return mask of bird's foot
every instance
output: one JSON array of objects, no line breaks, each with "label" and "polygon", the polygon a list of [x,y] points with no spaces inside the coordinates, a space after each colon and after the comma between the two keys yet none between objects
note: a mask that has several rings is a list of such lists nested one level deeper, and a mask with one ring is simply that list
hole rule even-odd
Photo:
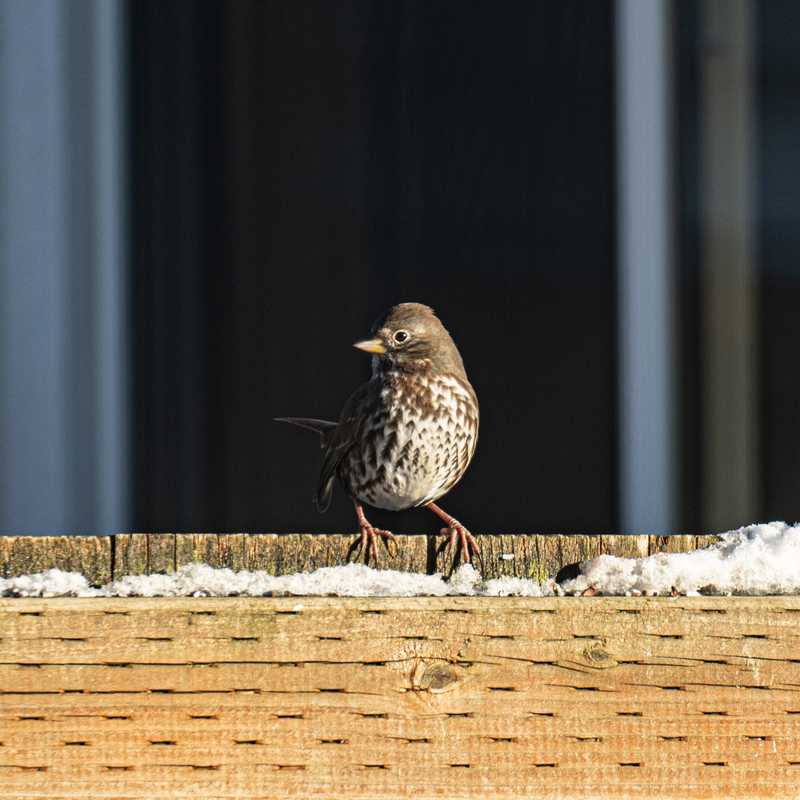
[{"label": "bird's foot", "polygon": [[450,536],[439,548],[440,552],[450,550],[453,554],[452,571],[461,559],[464,563],[471,563],[472,557],[476,556],[479,563],[483,566],[482,559],[477,540],[461,523],[453,519],[447,527],[441,529],[440,534]]},{"label": "bird's foot", "polygon": [[355,539],[349,548],[347,557],[348,561],[354,556],[354,561],[359,561],[362,557],[367,565],[371,559],[377,564],[379,555],[378,540],[381,541],[390,558],[394,558],[397,553],[397,539],[390,531],[376,528],[367,522],[362,522],[360,526],[360,536]]}]

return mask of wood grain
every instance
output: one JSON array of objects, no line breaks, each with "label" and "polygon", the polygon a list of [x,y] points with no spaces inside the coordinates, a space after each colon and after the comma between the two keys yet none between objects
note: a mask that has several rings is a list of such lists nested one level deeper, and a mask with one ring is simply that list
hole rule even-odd
[{"label": "wood grain", "polygon": [[[83,572],[93,585],[101,585],[113,577],[171,571],[194,561],[231,569],[263,570],[280,575],[342,564],[352,557],[351,546],[355,539],[353,534],[301,534],[136,533],[108,536],[0,536],[0,575],[5,577],[36,572],[55,567],[66,570]],[[482,573],[485,578],[511,576],[544,579],[554,576],[563,568],[604,553],[623,556],[639,556],[661,551],[684,552],[709,544],[714,537],[680,536],[663,537],[647,536],[525,534],[503,535],[482,534],[477,536],[482,556]],[[404,571],[448,574],[452,563],[452,554],[443,549],[448,537],[398,534],[397,556],[390,558],[382,549],[378,565]]]},{"label": "wood grain", "polygon": [[14,575],[37,573],[53,568],[79,572],[85,575],[90,582],[99,585],[110,580],[112,571],[113,536],[80,536],[72,535],[39,537],[35,536],[0,536],[0,575],[7,577]]},{"label": "wood grain", "polygon": [[0,798],[42,798],[416,798],[783,798],[799,796],[800,766],[800,598],[457,598],[228,598],[0,600]]}]

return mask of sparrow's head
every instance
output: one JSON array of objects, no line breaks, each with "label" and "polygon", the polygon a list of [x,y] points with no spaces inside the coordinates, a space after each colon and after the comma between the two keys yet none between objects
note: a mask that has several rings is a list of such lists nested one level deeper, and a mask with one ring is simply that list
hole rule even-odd
[{"label": "sparrow's head", "polygon": [[372,354],[375,358],[373,366],[378,369],[385,363],[407,369],[432,369],[465,377],[463,361],[449,333],[430,307],[417,303],[402,303],[389,309],[376,320],[370,331],[371,338],[354,343],[356,348]]}]

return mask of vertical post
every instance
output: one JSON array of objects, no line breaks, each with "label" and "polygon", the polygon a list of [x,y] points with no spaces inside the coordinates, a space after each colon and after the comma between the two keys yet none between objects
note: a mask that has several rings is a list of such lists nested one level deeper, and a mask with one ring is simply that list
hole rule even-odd
[{"label": "vertical post", "polygon": [[127,239],[128,232],[127,179],[125,4],[120,0],[92,0],[95,26],[93,79],[96,100],[94,119],[95,167],[94,178],[95,212],[93,259],[97,289],[96,324],[94,343],[98,370],[95,388],[99,408],[95,445],[99,456],[95,478],[97,487],[96,526],[105,532],[129,528],[131,504],[129,426],[130,365],[129,361]]},{"label": "vertical post", "polygon": [[53,528],[68,501],[62,389],[65,381],[65,282],[68,270],[64,255],[69,223],[65,210],[68,195],[65,178],[67,156],[61,138],[65,125],[66,105],[62,85],[66,46],[60,34],[62,13],[57,3],[40,0],[1,0],[0,7],[0,226],[0,400],[0,497],[1,529],[25,532]]},{"label": "vertical post", "polygon": [[677,523],[675,345],[673,268],[674,234],[671,148],[671,4],[665,0],[616,0],[616,48],[619,292],[619,397],[620,505],[621,527],[626,533],[672,533]]},{"label": "vertical post", "polygon": [[704,0],[701,13],[703,41],[702,64],[702,156],[703,350],[705,370],[705,391],[703,400],[704,456],[704,526],[709,530],[725,530],[754,521],[759,510],[758,481],[757,381],[756,258],[753,231],[754,190],[753,103],[752,57],[755,15],[751,0]]},{"label": "vertical post", "polygon": [[0,532],[42,533],[70,530],[99,531],[123,526],[126,513],[125,353],[124,296],[123,110],[124,106],[122,0],[92,0],[73,4],[52,0],[0,0],[0,319]]}]

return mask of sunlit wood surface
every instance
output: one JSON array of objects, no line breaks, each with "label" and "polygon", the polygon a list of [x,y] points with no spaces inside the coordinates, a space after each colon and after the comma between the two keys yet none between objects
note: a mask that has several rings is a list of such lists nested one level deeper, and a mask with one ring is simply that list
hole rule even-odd
[{"label": "sunlit wood surface", "polygon": [[800,598],[241,598],[0,600],[0,798],[194,798],[554,798],[790,798],[800,793]]}]

